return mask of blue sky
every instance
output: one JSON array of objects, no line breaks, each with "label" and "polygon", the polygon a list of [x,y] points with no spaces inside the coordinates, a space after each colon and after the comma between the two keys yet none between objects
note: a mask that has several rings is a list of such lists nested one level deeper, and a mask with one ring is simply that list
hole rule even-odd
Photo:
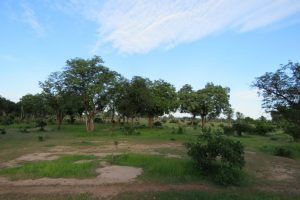
[{"label": "blue sky", "polygon": [[105,1],[85,0],[6,0],[0,2],[0,95],[15,101],[25,94],[41,92],[37,81],[43,81],[51,72],[61,70],[67,59],[77,57],[88,58],[94,55],[99,55],[104,59],[107,66],[129,78],[135,75],[139,75],[155,79],[161,78],[172,83],[178,89],[185,83],[191,84],[195,89],[202,88],[208,82],[214,82],[231,88],[231,103],[234,109],[252,117],[257,117],[264,113],[260,106],[261,102],[255,90],[251,89],[250,85],[254,78],[268,71],[272,71],[291,60],[295,62],[300,62],[300,0],[294,0],[183,0],[109,0]]}]

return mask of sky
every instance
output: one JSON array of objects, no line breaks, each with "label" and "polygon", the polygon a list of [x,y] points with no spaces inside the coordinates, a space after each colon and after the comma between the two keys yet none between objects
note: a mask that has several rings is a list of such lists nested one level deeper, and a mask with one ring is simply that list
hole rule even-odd
[{"label": "sky", "polygon": [[231,88],[231,104],[235,111],[241,112],[248,116],[255,118],[265,114],[261,106],[261,100],[256,91],[251,85],[255,78],[265,73],[274,71],[282,64],[287,64],[290,60],[294,62],[300,62],[300,0],[294,0],[146,0],[6,0],[1,0],[0,5],[0,95],[16,102],[25,94],[42,92],[37,82],[45,80],[51,72],[60,71],[65,65],[66,60],[77,57],[90,58],[94,55],[98,55],[102,57],[107,67],[120,73],[129,79],[135,75],[147,77],[153,80],[163,79],[173,84],[178,90],[185,84],[191,84],[194,89],[202,89],[208,81]]}]

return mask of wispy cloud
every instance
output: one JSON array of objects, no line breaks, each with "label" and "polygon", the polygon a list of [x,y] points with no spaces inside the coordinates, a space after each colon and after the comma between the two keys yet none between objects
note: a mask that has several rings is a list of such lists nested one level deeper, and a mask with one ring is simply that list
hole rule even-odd
[{"label": "wispy cloud", "polygon": [[71,0],[68,5],[68,10],[72,9],[78,12],[89,20],[95,21],[98,25],[98,33],[99,37],[94,49],[98,49],[103,43],[111,43],[113,47],[117,49],[121,52],[130,53],[145,53],[157,48],[171,48],[179,44],[191,42],[215,34],[231,29],[240,32],[245,32],[254,30],[277,22],[300,11],[300,0],[198,0],[114,0],[103,1],[85,0]]},{"label": "wispy cloud", "polygon": [[22,3],[21,6],[23,13],[22,11],[21,19],[24,23],[28,24],[36,33],[39,37],[43,36],[45,34],[44,29],[44,28],[37,17],[36,13],[35,12],[29,5],[29,4]]}]

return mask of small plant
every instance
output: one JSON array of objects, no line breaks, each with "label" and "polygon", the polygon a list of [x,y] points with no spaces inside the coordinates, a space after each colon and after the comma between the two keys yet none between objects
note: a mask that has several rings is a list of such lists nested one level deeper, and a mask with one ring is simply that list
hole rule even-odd
[{"label": "small plant", "polygon": [[203,129],[203,134],[196,143],[187,143],[186,145],[188,149],[188,154],[195,162],[199,169],[212,176],[214,181],[219,184],[224,185],[234,185],[239,184],[241,177],[238,175],[242,174],[242,169],[245,165],[244,154],[244,147],[239,141],[235,141],[222,134],[213,134],[211,128]]},{"label": "small plant", "polygon": [[40,132],[41,131],[45,131],[45,126],[48,124],[43,120],[40,120],[36,121],[36,127],[39,127]]},{"label": "small plant", "polygon": [[277,156],[292,158],[293,156],[293,154],[291,150],[284,147],[275,147],[273,154]]},{"label": "small plant", "polygon": [[43,140],[44,142],[44,137],[40,135],[38,137],[38,141],[42,142]]},{"label": "small plant", "polygon": [[162,127],[162,123],[158,121],[156,121],[156,123],[155,121],[153,125],[156,127]]},{"label": "small plant", "polygon": [[3,135],[6,134],[6,129],[2,128],[4,129],[0,129],[0,133]]},{"label": "small plant", "polygon": [[29,133],[28,128],[27,126],[23,127],[19,127],[19,131],[22,133]]},{"label": "small plant", "polygon": [[119,142],[118,141],[114,141],[114,146],[115,144],[116,149],[118,149],[118,146]]},{"label": "small plant", "polygon": [[170,138],[171,141],[176,141],[176,139],[174,138]]},{"label": "small plant", "polygon": [[179,126],[177,130],[177,134],[184,134],[184,128],[181,126]]},{"label": "small plant", "polygon": [[136,130],[136,128],[129,126],[124,126],[126,127],[122,127],[121,129],[125,135],[140,135],[141,133],[140,132]]}]

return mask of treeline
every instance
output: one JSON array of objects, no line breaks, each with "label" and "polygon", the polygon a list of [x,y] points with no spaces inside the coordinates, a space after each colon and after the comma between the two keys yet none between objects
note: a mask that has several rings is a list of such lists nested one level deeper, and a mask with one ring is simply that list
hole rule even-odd
[{"label": "treeline", "polygon": [[66,61],[66,67],[60,72],[55,72],[50,75],[47,80],[39,83],[43,91],[39,94],[29,94],[22,97],[18,103],[14,103],[1,97],[1,107],[2,123],[9,123],[13,118],[17,118],[21,121],[27,119],[33,120],[38,119],[43,119],[49,116],[55,116],[59,129],[65,116],[69,116],[71,121],[75,120],[75,115],[85,119],[87,131],[93,131],[95,128],[94,124],[95,118],[99,113],[105,112],[110,114],[112,122],[123,122],[141,117],[148,117],[148,127],[153,127],[154,118],[172,112],[179,111],[183,113],[190,113],[194,119],[199,115],[202,120],[202,127],[207,120],[216,118],[223,113],[231,117],[232,110],[229,103],[229,89],[209,82],[203,89],[195,90],[189,85],[185,85],[177,92],[173,85],[163,80],[157,80],[153,81],[147,78],[136,76],[129,80],[120,74],[105,67],[102,59],[98,55],[90,59],[75,58]]}]

